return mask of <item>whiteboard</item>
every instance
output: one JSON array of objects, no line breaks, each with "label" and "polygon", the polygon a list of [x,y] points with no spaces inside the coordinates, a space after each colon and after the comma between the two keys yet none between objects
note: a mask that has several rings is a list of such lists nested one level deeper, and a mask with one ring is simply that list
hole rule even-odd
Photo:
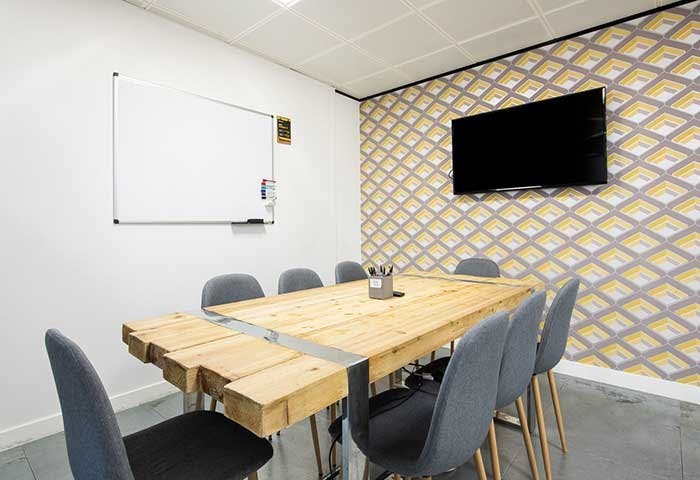
[{"label": "whiteboard", "polygon": [[261,200],[261,180],[274,178],[273,163],[274,119],[271,115],[168,87],[115,74],[113,79],[113,223],[245,223],[250,219],[262,220],[267,223],[274,222],[274,210],[269,201]]}]

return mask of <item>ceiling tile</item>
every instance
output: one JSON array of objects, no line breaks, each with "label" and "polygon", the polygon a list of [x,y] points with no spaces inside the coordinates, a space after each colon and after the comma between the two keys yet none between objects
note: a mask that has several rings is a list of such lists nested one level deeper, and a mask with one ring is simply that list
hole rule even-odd
[{"label": "ceiling tile", "polygon": [[399,0],[383,0],[379,1],[373,0],[302,0],[298,3],[294,4],[293,9],[341,35],[347,38],[352,38],[388,22],[410,10]]},{"label": "ceiling tile", "polygon": [[408,1],[415,7],[420,9],[425,7],[431,4],[437,3],[444,0],[406,0]]},{"label": "ceiling tile", "polygon": [[548,35],[541,23],[538,19],[533,19],[499,31],[462,43],[465,49],[474,56],[477,61],[484,60],[511,52],[526,47],[540,43],[549,39]]},{"label": "ceiling tile", "polygon": [[416,80],[447,72],[457,68],[462,67],[471,62],[455,47],[449,47],[449,48],[406,63],[396,67]]},{"label": "ceiling tile", "polygon": [[229,39],[233,38],[270,14],[281,7],[270,0],[208,0],[204,2],[194,2],[190,0],[158,0],[155,4],[156,9],[161,8],[173,11],[185,17],[190,21]]},{"label": "ceiling tile", "polygon": [[355,48],[349,45],[344,45],[294,68],[315,78],[337,85],[351,81],[368,75],[386,67],[384,67],[359,51]]},{"label": "ceiling tile", "polygon": [[557,35],[565,35],[596,26],[653,8],[655,4],[653,0],[589,0],[549,13],[544,14]]},{"label": "ceiling tile", "polygon": [[580,3],[586,0],[537,0],[537,2],[541,7],[544,12],[563,7],[576,3]]},{"label": "ceiling tile", "polygon": [[148,5],[149,2],[146,0],[124,0],[128,3],[135,5],[139,7],[144,8]]},{"label": "ceiling tile", "polygon": [[432,27],[416,15],[411,15],[355,41],[355,43],[372,54],[383,59],[392,64],[397,64],[428,53],[450,45],[447,41]]},{"label": "ceiling tile", "polygon": [[287,65],[295,64],[307,59],[340,43],[336,38],[290,12],[285,12],[243,37],[238,43],[262,54],[277,59]]},{"label": "ceiling tile", "polygon": [[392,70],[386,70],[363,79],[347,83],[343,86],[342,90],[359,98],[374,94],[393,88],[400,86],[408,82],[407,78]]},{"label": "ceiling tile", "polygon": [[449,0],[426,8],[423,12],[427,15],[439,26],[459,42],[528,18],[533,17],[535,13],[526,0],[499,0],[497,7],[492,0]]}]

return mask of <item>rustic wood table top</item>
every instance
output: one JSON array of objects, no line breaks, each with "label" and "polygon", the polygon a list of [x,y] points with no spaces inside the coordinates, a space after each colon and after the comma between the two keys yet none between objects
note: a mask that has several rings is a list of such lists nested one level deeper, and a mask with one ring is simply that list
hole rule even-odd
[{"label": "rustic wood table top", "polygon": [[[370,381],[375,381],[461,336],[476,324],[495,312],[513,309],[534,290],[544,288],[539,280],[514,280],[414,272],[394,276],[394,289],[405,292],[405,296],[379,300],[368,298],[368,281],[359,281],[212,307],[211,311],[316,343],[367,357],[369,361]],[[166,316],[124,323],[122,337],[132,355],[161,369],[166,380],[186,393],[203,392],[223,402],[227,416],[261,437],[266,436],[304,419],[346,396],[348,388],[346,369],[341,365],[271,343],[212,323],[188,313],[173,313]]]}]

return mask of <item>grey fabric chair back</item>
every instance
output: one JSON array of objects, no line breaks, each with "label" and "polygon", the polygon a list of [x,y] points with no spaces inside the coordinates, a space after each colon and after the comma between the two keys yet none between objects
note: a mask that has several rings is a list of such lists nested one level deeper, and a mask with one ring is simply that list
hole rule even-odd
[{"label": "grey fabric chair back", "polygon": [[516,310],[512,316],[506,337],[503,357],[500,370],[498,391],[496,403],[496,408],[500,409],[512,403],[524,393],[531,379],[537,352],[537,338],[546,300],[546,293],[542,291],[529,296]]},{"label": "grey fabric chair back", "polygon": [[558,291],[548,311],[542,333],[534,370],[534,374],[543,373],[553,368],[561,359],[565,351],[569,333],[569,329],[580,283],[578,279],[571,279]]},{"label": "grey fabric chair back", "polygon": [[335,268],[335,278],[336,284],[338,284],[360,280],[366,280],[368,277],[364,269],[359,263],[351,261],[344,261],[337,264]]},{"label": "grey fabric chair back", "polygon": [[460,341],[449,363],[438,394],[429,431],[418,464],[423,475],[436,475],[464,464],[469,461],[486,436],[491,422],[497,393],[498,378],[508,324],[508,314],[499,313],[483,321],[467,333]]},{"label": "grey fabric chair back", "polygon": [[108,479],[113,480],[133,480],[133,476],[129,463],[125,446],[112,408],[103,386],[95,370],[80,348],[56,329],[46,331],[45,342],[61,406],[69,461],[74,478],[80,480]]},{"label": "grey fabric chair back", "polygon": [[264,297],[264,293],[259,283],[253,276],[246,274],[226,274],[214,277],[206,282],[202,290],[201,307],[203,308],[246,300]]},{"label": "grey fabric chair back", "polygon": [[304,268],[294,268],[285,271],[280,275],[278,285],[278,293],[283,294],[303,290],[322,287],[324,286],[322,281],[317,273],[310,269]]},{"label": "grey fabric chair back", "polygon": [[455,274],[469,275],[483,277],[491,277],[495,278],[500,276],[500,270],[497,264],[492,260],[484,258],[471,258],[460,261],[455,270]]}]

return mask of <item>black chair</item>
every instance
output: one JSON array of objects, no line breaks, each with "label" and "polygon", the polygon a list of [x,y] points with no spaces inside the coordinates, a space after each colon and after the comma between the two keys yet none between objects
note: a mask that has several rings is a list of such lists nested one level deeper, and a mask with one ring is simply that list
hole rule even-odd
[{"label": "black chair", "polygon": [[81,349],[58,331],[53,329],[46,332],[45,342],[61,406],[70,468],[76,480],[108,479],[113,480],[241,480],[245,478],[257,480],[257,470],[267,463],[274,453],[268,440],[261,439],[219,413],[206,411],[199,411],[181,415],[122,438],[114,412],[98,375]]},{"label": "black chair", "polygon": [[[388,390],[370,399],[369,445],[358,445],[370,461],[396,474],[409,477],[435,476],[467,464],[473,456],[475,468],[481,480],[486,479],[480,447],[488,433],[496,400],[499,373],[508,323],[508,314],[500,313],[485,320],[468,332],[458,346],[441,383],[428,381],[414,389],[401,388]],[[331,424],[329,431],[333,438],[342,442],[341,418]]]}]

